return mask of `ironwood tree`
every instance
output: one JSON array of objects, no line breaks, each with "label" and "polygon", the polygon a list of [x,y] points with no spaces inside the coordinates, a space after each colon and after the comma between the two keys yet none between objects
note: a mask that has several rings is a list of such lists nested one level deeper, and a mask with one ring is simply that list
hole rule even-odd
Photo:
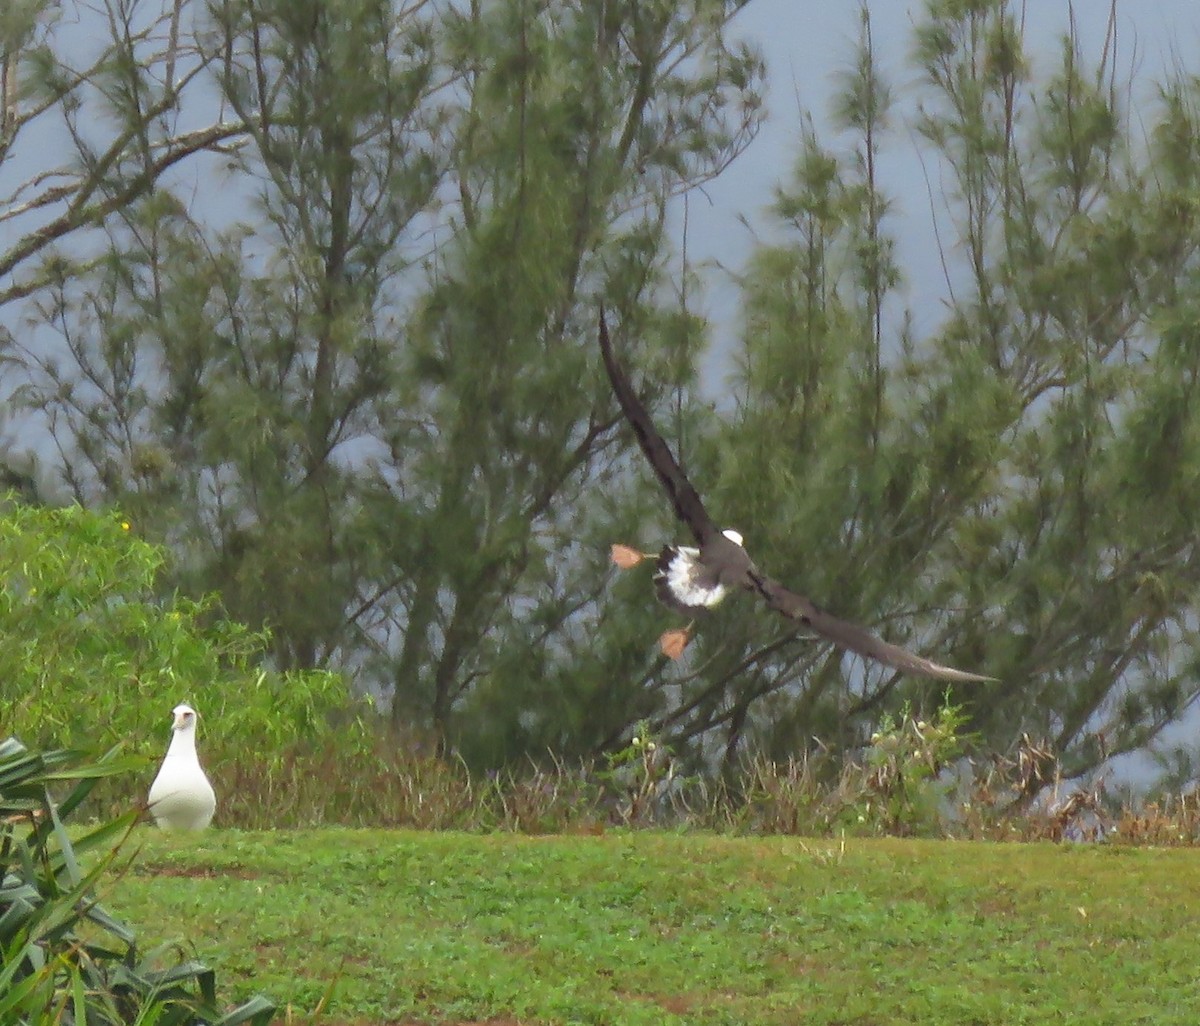
[{"label": "ironwood tree", "polygon": [[[916,59],[924,78],[914,124],[928,168],[944,183],[935,206],[949,305],[938,329],[916,338],[895,288],[902,277],[874,153],[896,113],[870,54],[869,31],[837,104],[848,155],[823,147],[811,129],[773,209],[782,241],[760,247],[747,274],[737,414],[723,431],[710,470],[730,523],[753,524],[748,543],[774,573],[912,648],[1001,677],[997,684],[953,688],[984,751],[1008,751],[1024,733],[1047,741],[1070,775],[1095,769],[1109,756],[1141,748],[1194,705],[1200,686],[1196,656],[1198,428],[1193,397],[1200,353],[1194,334],[1197,265],[1196,84],[1181,73],[1135,109],[1135,85],[1121,79],[1114,38],[1091,60],[1069,34],[1048,77],[1035,76],[1013,11],[1003,2],[966,5],[934,1],[916,30]],[[748,741],[779,756],[814,743],[852,749],[866,740],[881,715],[911,701],[927,709],[940,698],[928,685],[850,661],[747,613],[714,637],[713,667],[694,685],[686,718],[668,710],[657,721],[700,737],[720,733],[729,752]]]},{"label": "ironwood tree", "polygon": [[[702,288],[676,243],[678,199],[719,173],[750,144],[761,115],[762,61],[729,32],[734,0],[235,1],[108,5],[86,46],[50,15],[64,7],[26,0],[0,19],[3,60],[3,302],[9,407],[22,411],[22,437],[81,503],[118,503],[138,530],[171,545],[177,589],[219,595],[229,616],[272,631],[272,660],[281,668],[340,668],[384,707],[388,720],[486,766],[550,751],[569,758],[616,746],[642,720],[703,765],[757,748],[781,756],[818,743],[849,753],[904,702],[941,703],[941,691],[834,654],[747,603],[732,601],[701,625],[690,663],[668,666],[653,647],[662,625],[645,578],[607,573],[608,542],[679,540],[679,529],[637,456],[600,370],[594,330],[601,301],[631,373],[716,518],[741,529],[764,568],[845,616],[932,657],[995,674],[1002,683],[954,689],[984,750],[1006,750],[1024,732],[1049,739],[1071,773],[1148,743],[1195,701],[1197,445],[1195,324],[1197,85],[1182,69],[1149,97],[1125,77],[1115,38],[1096,56],[1067,36],[1049,73],[1034,69],[1010,4],[929,1],[915,29],[917,88],[904,96],[881,75],[869,24],[831,100],[836,140],[805,123],[794,167],[774,197],[772,231],[745,270],[733,403],[711,408],[695,384],[695,357],[707,341]],[[945,316],[909,318],[885,151],[915,137],[927,164],[945,272]]]}]

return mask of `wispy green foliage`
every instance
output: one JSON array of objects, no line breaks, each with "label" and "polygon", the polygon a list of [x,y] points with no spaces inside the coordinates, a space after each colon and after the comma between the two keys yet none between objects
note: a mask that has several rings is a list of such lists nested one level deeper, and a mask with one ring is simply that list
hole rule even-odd
[{"label": "wispy green foliage", "polygon": [[[954,206],[957,246],[972,254],[968,273],[957,281],[951,326],[933,344],[941,365],[975,365],[971,378],[954,380],[927,362],[924,372],[963,407],[979,405],[995,438],[972,462],[987,483],[955,533],[959,544],[944,568],[973,607],[986,610],[972,630],[979,645],[996,647],[995,672],[1010,682],[1001,702],[990,696],[971,708],[974,722],[999,741],[1026,729],[1048,737],[1070,772],[1148,742],[1195,698],[1195,564],[1196,454],[1188,393],[1200,350],[1175,328],[1195,305],[1195,197],[1187,184],[1195,172],[1178,164],[1178,99],[1196,95],[1181,76],[1168,84],[1152,118],[1151,138],[1142,143],[1146,113],[1134,114],[1111,48],[1089,61],[1073,36],[1063,40],[1059,67],[1043,82],[1033,82],[1009,13],[996,4],[966,17],[935,12],[930,23],[978,42],[926,66],[933,88],[923,130],[952,165],[962,201]],[[983,51],[1005,39],[1006,61]]]},{"label": "wispy green foliage", "polygon": [[[66,481],[79,502],[114,501],[177,554],[170,577],[189,595],[217,592],[232,618],[271,632],[270,653],[279,668],[342,667],[389,702],[392,723],[492,764],[555,746],[575,755],[626,724],[619,700],[598,702],[608,667],[590,653],[612,509],[589,509],[588,488],[612,483],[614,415],[592,354],[597,296],[619,308],[648,351],[681,320],[666,313],[669,199],[716,174],[751,141],[761,115],[762,60],[726,35],[742,0],[440,4],[361,0],[335,7],[221,0],[196,17],[193,44],[211,65],[214,100],[246,126],[244,144],[228,151],[220,202],[167,188],[122,209],[122,221],[107,225],[107,250],[84,271],[48,273],[37,307],[45,344],[19,348],[28,385],[19,396],[60,444]],[[690,330],[672,361],[682,380],[704,335]],[[581,711],[572,726],[541,714],[601,703],[603,720]]]},{"label": "wispy green foliage", "polygon": [[[1200,353],[1193,340],[1196,246],[1191,130],[1196,83],[1180,77],[1165,87],[1155,110],[1131,111],[1110,49],[1091,61],[1068,36],[1050,73],[1035,76],[1010,4],[934,3],[916,27],[917,56],[924,78],[917,124],[927,168],[947,185],[934,204],[949,302],[944,322],[927,338],[915,338],[898,296],[892,221],[869,155],[886,142],[882,84],[866,36],[837,103],[850,157],[806,134],[793,175],[777,198],[778,240],[759,248],[746,279],[738,416],[727,426],[708,472],[724,522],[754,524],[748,543],[765,567],[847,615],[956,665],[985,668],[1003,683],[955,690],[983,748],[1010,751],[1025,732],[1046,739],[1070,776],[1149,743],[1196,700],[1196,588],[1197,432],[1192,394]],[[721,699],[696,707],[691,730],[717,726],[730,740],[782,756],[816,742],[853,751],[908,701],[929,711],[933,689],[804,643],[750,613],[710,633],[710,677],[692,688],[716,688]]]},{"label": "wispy green foliage", "polygon": [[[1003,679],[956,695],[984,749],[1011,751],[1025,731],[1048,742],[1071,774],[1151,742],[1197,698],[1195,663],[1200,427],[1195,423],[1198,91],[1184,68],[1143,104],[1109,45],[1090,56],[1068,35],[1044,72],[1028,56],[1014,4],[930,0],[914,28],[915,95],[882,73],[865,6],[858,46],[832,97],[837,140],[807,130],[773,205],[774,229],[747,267],[734,415],[711,415],[689,395],[706,332],[671,248],[673,199],[713,177],[750,144],[761,116],[762,61],[728,32],[737,0],[434,4],[355,0],[339,6],[219,0],[189,22],[180,3],[156,27],[177,46],[150,52],[154,32],[114,37],[94,75],[75,88],[54,75],[57,35],[16,7],[1,44],[32,92],[5,93],[6,112],[63,119],[79,152],[78,167],[47,170],[81,202],[48,234],[24,220],[52,202],[35,182],[0,194],[21,233],[13,259],[24,275],[1,299],[30,296],[28,331],[7,340],[24,379],[11,397],[56,444],[65,484],[82,504],[114,502],[175,557],[157,585],[208,596],[253,633],[221,636],[233,649],[263,636],[274,669],[338,668],[387,703],[391,728],[487,768],[615,752],[643,719],[689,769],[758,752],[779,760],[820,743],[852,761],[885,717],[933,707],[940,693],[813,645],[748,602],[732,602],[702,628],[695,662],[679,670],[656,657],[645,579],[610,580],[606,544],[675,536],[670,513],[650,488],[599,372],[592,331],[601,298],[635,379],[721,522],[743,526],[762,566],[844,614],[925,652]],[[883,172],[907,111],[928,170],[945,282],[946,316],[923,336],[903,308],[904,252],[893,210],[917,217],[926,198],[898,197]],[[267,673],[247,691],[255,710],[271,699],[281,723],[319,722],[323,699]],[[176,134],[170,69],[208,88],[218,134]],[[236,139],[195,194],[162,177],[162,162]],[[101,110],[125,129],[97,158],[80,128],[81,111]],[[46,254],[83,222],[95,229],[85,261]],[[168,631],[146,671],[169,681]],[[31,135],[15,121],[2,161]],[[257,713],[217,701],[228,722]],[[178,602],[184,621],[216,615]]]}]

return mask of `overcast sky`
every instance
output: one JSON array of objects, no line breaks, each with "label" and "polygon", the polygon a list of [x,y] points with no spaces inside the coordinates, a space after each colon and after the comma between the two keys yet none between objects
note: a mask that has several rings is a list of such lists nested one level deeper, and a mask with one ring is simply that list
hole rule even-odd
[{"label": "overcast sky", "polygon": [[[848,0],[828,4],[811,0],[752,0],[734,21],[734,32],[761,45],[769,66],[768,120],[750,149],[701,197],[692,197],[689,206],[689,256],[694,260],[719,258],[728,266],[739,267],[751,249],[751,234],[737,219],[740,213],[755,222],[771,199],[773,187],[786,179],[797,150],[802,111],[812,113],[825,146],[838,149],[838,140],[825,121],[837,73],[848,69],[853,61],[859,25],[859,4]],[[892,201],[906,279],[897,308],[911,307],[918,335],[931,332],[938,322],[945,285],[933,234],[927,185],[915,139],[904,120],[911,118],[917,94],[917,76],[910,59],[914,24],[926,4],[907,0],[872,0],[869,5],[874,43],[886,81],[894,88],[896,122],[881,159],[881,182]],[[1117,68],[1137,79],[1136,101],[1153,103],[1153,83],[1175,62],[1200,73],[1200,5],[1194,0],[1117,0]],[[1103,51],[1110,10],[1108,0],[1029,0],[1023,5],[1027,45],[1037,70],[1046,71],[1057,64],[1059,42],[1068,28],[1072,7],[1084,57],[1098,59]],[[736,329],[736,293],[720,274],[711,274],[704,312],[713,317],[716,342],[704,375],[711,388],[725,361],[721,358]],[[1020,12],[1023,4],[1014,0],[1012,10]]]}]

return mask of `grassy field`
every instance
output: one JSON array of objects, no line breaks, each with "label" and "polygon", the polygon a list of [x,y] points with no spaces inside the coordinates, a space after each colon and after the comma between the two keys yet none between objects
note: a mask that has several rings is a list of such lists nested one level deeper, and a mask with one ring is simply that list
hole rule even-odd
[{"label": "grassy field", "polygon": [[662,1024],[995,1024],[1102,1023],[1194,1026],[1200,1004],[1196,925],[1200,904],[1200,851],[887,840],[812,841],[637,832],[555,837],[335,830],[264,833],[213,831],[194,839],[145,830],[136,835],[141,855],[105,897],[110,908],[139,927],[145,942],[186,939],[217,971],[223,994],[268,993],[304,1022],[333,982],[323,1023]]}]

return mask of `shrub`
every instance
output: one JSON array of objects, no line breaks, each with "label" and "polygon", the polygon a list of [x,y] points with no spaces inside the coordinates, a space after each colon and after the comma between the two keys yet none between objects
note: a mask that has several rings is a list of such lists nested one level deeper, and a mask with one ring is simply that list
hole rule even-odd
[{"label": "shrub", "polygon": [[946,830],[948,798],[954,787],[952,775],[946,772],[963,754],[969,740],[960,732],[965,719],[961,710],[947,699],[929,721],[916,717],[906,707],[897,721],[886,715],[872,736],[866,752],[859,797],[853,807],[859,822],[880,833],[895,835],[936,835]]},{"label": "shrub", "polygon": [[110,808],[124,807],[149,784],[153,761],[162,756],[169,734],[169,711],[182,700],[194,705],[201,714],[202,758],[210,768],[252,758],[261,773],[266,763],[327,742],[338,720],[339,741],[348,749],[369,743],[342,678],[325,672],[277,673],[260,668],[267,638],[222,617],[214,601],[162,595],[159,580],[164,550],[137,537],[136,527],[116,513],[102,514],[76,507],[53,509],[11,505],[0,515],[0,571],[6,583],[0,594],[0,714],[5,730],[38,747],[102,749],[122,744],[145,756],[146,778],[126,776],[102,789]]}]

